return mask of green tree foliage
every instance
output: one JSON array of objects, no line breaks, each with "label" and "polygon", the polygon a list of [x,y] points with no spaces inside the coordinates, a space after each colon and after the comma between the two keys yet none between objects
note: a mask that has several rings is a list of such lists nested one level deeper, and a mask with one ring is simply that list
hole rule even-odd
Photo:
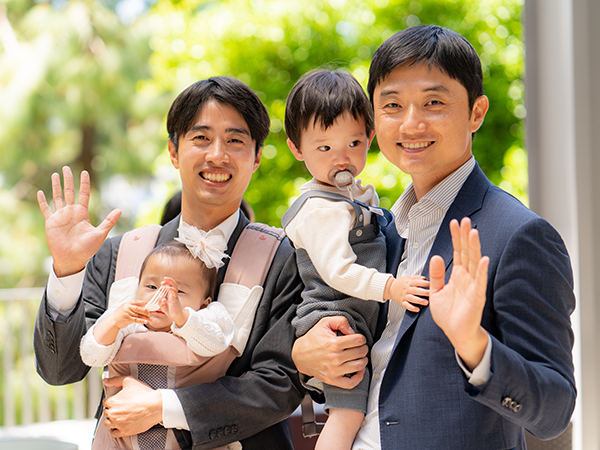
[{"label": "green tree foliage", "polygon": [[[309,174],[287,149],[283,120],[286,95],[300,76],[313,68],[325,65],[347,68],[366,87],[370,58],[378,46],[396,31],[419,24],[441,24],[462,33],[475,47],[484,62],[485,88],[492,105],[482,129],[476,135],[474,150],[479,162],[491,180],[521,198],[526,199],[526,155],[522,149],[523,89],[523,48],[520,18],[523,0],[297,0],[225,0],[221,1],[159,0],[133,23],[124,23],[114,11],[119,0],[69,0],[53,5],[32,0],[0,0],[0,241],[0,287],[41,285],[46,282],[42,262],[47,255],[42,220],[34,195],[39,188],[50,194],[50,174],[68,163],[76,173],[85,168],[92,173],[94,224],[114,206],[125,210],[116,232],[147,223],[156,222],[169,195],[178,189],[178,178],[165,152],[167,139],[164,121],[169,105],[176,95],[193,82],[214,75],[233,75],[253,87],[267,106],[271,117],[271,134],[266,143],[261,165],[246,194],[260,221],[276,225]],[[376,185],[385,207],[390,207],[411,179],[385,160],[374,141],[362,179]],[[131,185],[142,187],[131,194]]]},{"label": "green tree foliage", "polygon": [[[84,169],[91,173],[93,188],[109,181],[113,173],[124,173],[132,177],[150,173],[156,156],[162,149],[159,138],[163,114],[170,100],[138,89],[139,82],[151,75],[148,61],[151,51],[148,44],[150,28],[142,21],[130,26],[124,25],[114,12],[97,0],[71,1],[61,8],[53,8],[47,3],[32,3],[16,0],[0,5],[0,165],[2,169],[0,179],[0,222],[2,230],[0,237],[0,273],[7,286],[32,284],[26,274],[43,273],[40,267],[46,253],[44,242],[43,219],[36,204],[36,192],[39,188],[50,194],[50,174],[68,163],[77,173]],[[102,213],[101,201],[92,205],[93,222]]]},{"label": "green tree foliage", "polygon": [[[473,44],[483,60],[485,89],[492,105],[484,126],[477,134],[474,151],[479,163],[492,181],[523,197],[516,182],[519,177],[513,174],[512,185],[502,175],[505,154],[522,148],[523,89],[521,79],[523,68],[522,26],[520,20],[523,0],[425,0],[415,1],[305,0],[301,1],[237,0],[204,2],[160,0],[153,6],[155,33],[151,41],[154,78],[161,88],[178,92],[196,80],[219,74],[229,74],[249,84],[267,105],[271,118],[271,133],[264,148],[262,163],[246,194],[260,221],[278,225],[282,215],[299,191],[299,186],[310,177],[303,165],[295,160],[287,148],[283,127],[285,102],[288,92],[301,75],[313,68],[325,65],[347,68],[366,87],[370,57],[383,40],[402,29],[420,24],[439,24],[459,32]],[[361,174],[364,180],[375,184],[382,198],[382,205],[389,208],[410,180],[381,156],[374,142],[367,169]]]}]

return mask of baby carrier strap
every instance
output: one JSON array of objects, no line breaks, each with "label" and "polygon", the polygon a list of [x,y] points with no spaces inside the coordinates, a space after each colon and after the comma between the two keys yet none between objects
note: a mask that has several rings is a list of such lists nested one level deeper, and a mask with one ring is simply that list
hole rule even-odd
[{"label": "baby carrier strap", "polygon": [[155,247],[158,235],[162,227],[156,224],[136,228],[124,234],[121,240],[117,257],[115,280],[116,281],[133,276],[139,276],[140,271],[144,260],[151,251]]},{"label": "baby carrier strap", "polygon": [[255,286],[262,286],[265,280],[275,254],[279,246],[285,235],[283,229],[272,227],[258,223],[249,223],[242,232],[235,246],[231,256],[225,277],[223,282],[243,285],[251,289]]}]

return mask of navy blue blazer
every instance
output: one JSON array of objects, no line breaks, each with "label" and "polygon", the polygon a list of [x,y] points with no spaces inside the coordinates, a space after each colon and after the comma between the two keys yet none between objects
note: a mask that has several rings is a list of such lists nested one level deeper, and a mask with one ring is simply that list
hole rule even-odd
[{"label": "navy blue blazer", "polygon": [[[454,449],[469,450],[526,448],[523,428],[542,439],[549,439],[558,435],[568,426],[574,407],[576,395],[572,358],[573,334],[569,317],[575,306],[571,266],[565,245],[555,229],[508,194],[490,183],[477,165],[459,192],[443,221],[430,254],[443,256],[446,266],[446,282],[451,274],[453,253],[449,225],[451,220],[469,217],[480,234],[482,253],[490,258],[487,292],[482,324],[492,337],[491,380],[479,390],[470,385],[455,358],[454,349],[440,328],[434,323],[428,307],[422,307],[419,313],[406,312],[382,383],[379,401],[379,414],[382,448],[386,450],[399,449]],[[392,222],[386,233],[388,241],[388,272],[396,273],[404,245]],[[429,278],[429,257],[422,274]]]}]

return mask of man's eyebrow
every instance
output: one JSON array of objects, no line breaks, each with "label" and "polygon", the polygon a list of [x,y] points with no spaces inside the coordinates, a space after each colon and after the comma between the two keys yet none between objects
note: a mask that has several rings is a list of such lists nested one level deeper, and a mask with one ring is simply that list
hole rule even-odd
[{"label": "man's eyebrow", "polygon": [[[444,86],[445,85],[439,84],[441,85],[436,85],[424,88],[421,92],[443,92],[450,93],[449,89]],[[400,91],[391,89],[381,90],[380,97],[382,97],[400,94]]]},{"label": "man's eyebrow", "polygon": [[[228,133],[240,134],[250,136],[250,134],[249,130],[242,128],[238,128],[232,127],[226,129],[225,132]],[[197,124],[192,126],[188,132],[201,131],[213,131],[212,127],[205,125]]]},{"label": "man's eyebrow", "polygon": [[441,85],[437,85],[429,87],[423,90],[423,92],[431,92],[429,91],[438,92],[444,92],[448,93],[450,92],[449,89],[444,86],[445,85],[439,84]]},{"label": "man's eyebrow", "polygon": [[250,136],[250,132],[247,129],[243,128],[227,128],[225,131],[228,133],[242,134],[245,135]]},{"label": "man's eyebrow", "polygon": [[210,131],[213,129],[210,127],[205,125],[195,124],[190,128],[188,132],[197,131]]}]

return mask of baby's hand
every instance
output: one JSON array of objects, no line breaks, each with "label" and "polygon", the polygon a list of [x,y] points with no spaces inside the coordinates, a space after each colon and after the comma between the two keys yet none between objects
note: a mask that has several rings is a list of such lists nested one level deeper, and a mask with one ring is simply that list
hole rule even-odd
[{"label": "baby's hand", "polygon": [[160,302],[161,310],[175,322],[178,327],[182,327],[187,321],[190,313],[182,306],[178,296],[178,286],[175,280],[169,277],[165,277],[161,284],[162,286],[166,286],[168,290],[166,295]]},{"label": "baby's hand", "polygon": [[147,324],[149,317],[148,312],[145,308],[145,301],[135,300],[137,301],[128,302],[121,304],[110,316],[113,324],[117,329],[122,329],[133,323]]},{"label": "baby's hand", "polygon": [[417,312],[421,309],[417,305],[427,306],[429,302],[427,299],[421,297],[429,297],[429,281],[423,276],[416,275],[412,276],[406,276],[395,279],[392,283],[390,291],[391,295],[391,299],[405,308],[409,311],[413,312]]}]

